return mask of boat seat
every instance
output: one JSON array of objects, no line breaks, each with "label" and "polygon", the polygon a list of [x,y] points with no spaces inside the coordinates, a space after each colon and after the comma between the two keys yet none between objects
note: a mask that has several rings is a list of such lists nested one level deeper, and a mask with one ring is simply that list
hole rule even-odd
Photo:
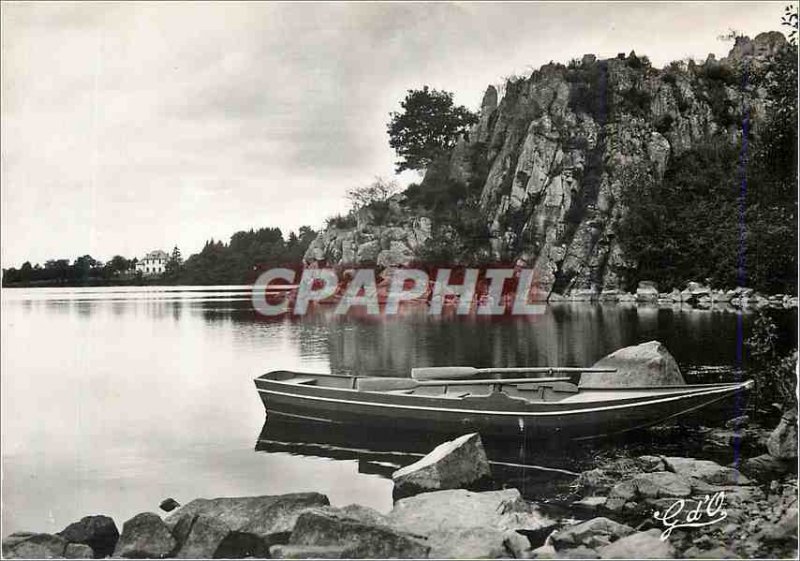
[{"label": "boat seat", "polygon": [[411,390],[417,387],[418,383],[412,379],[408,378],[390,377],[360,377],[356,379],[356,389],[359,391],[365,391],[382,392],[400,390]]},{"label": "boat seat", "polygon": [[312,377],[299,377],[297,378],[293,378],[285,381],[292,384],[301,385],[316,385],[319,379]]}]

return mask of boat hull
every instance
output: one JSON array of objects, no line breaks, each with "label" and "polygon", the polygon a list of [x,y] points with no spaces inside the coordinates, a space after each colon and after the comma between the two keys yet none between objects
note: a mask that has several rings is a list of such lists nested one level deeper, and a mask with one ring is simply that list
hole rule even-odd
[{"label": "boat hull", "polygon": [[487,434],[519,434],[528,438],[567,438],[574,439],[602,437],[654,425],[713,404],[729,404],[732,417],[744,404],[743,394],[749,389],[751,383],[685,386],[662,393],[651,388],[649,392],[627,392],[623,390],[591,390],[604,399],[599,401],[533,403],[511,398],[500,393],[474,399],[460,399],[410,396],[376,392],[361,392],[351,389],[292,385],[260,377],[256,379],[256,387],[268,413],[325,422],[366,424],[378,426],[441,432],[479,432]]}]

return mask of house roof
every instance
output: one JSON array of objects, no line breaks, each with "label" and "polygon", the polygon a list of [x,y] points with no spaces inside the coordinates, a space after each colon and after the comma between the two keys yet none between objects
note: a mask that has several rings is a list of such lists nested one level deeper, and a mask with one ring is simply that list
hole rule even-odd
[{"label": "house roof", "polygon": [[169,257],[167,253],[161,250],[153,250],[146,255],[142,260],[155,259],[168,259]]}]

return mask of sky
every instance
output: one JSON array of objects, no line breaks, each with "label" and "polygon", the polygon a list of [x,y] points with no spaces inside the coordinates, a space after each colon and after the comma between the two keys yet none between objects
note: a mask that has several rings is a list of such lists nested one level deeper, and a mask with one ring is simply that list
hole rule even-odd
[{"label": "sky", "polygon": [[[750,35],[779,28],[785,2],[597,3],[219,3],[3,2],[0,101],[0,191],[2,202],[0,253],[3,267],[88,254],[105,261],[116,254],[132,257],[178,245],[185,256],[199,250],[208,238],[227,240],[235,231],[271,226],[287,232],[306,224],[319,229],[327,216],[348,211],[347,191],[380,177],[393,178],[395,156],[388,144],[385,125],[409,89],[425,85],[454,92],[456,102],[477,110],[486,87],[514,75],[525,75],[549,61],[564,62],[590,52],[606,58],[634,50],[659,66],[688,57],[704,60],[709,52],[724,57],[731,44],[718,38],[732,29]],[[413,171],[398,177],[401,186],[419,178]]]}]

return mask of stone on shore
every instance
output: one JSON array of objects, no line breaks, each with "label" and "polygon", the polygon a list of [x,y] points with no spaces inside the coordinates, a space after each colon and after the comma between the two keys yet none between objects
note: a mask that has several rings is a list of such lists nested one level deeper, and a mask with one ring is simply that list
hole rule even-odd
[{"label": "stone on shore", "polygon": [[700,460],[692,458],[676,457],[663,457],[667,470],[677,474],[697,479],[713,485],[748,485],[750,482],[748,478],[736,470],[732,468],[721,466],[715,462],[707,460]]},{"label": "stone on shore", "polygon": [[392,478],[394,482],[394,498],[399,499],[425,492],[459,488],[476,489],[486,485],[491,478],[490,466],[479,434],[471,433],[437,446],[434,450],[418,461],[402,468],[393,473]]},{"label": "stone on shore", "polygon": [[665,386],[686,385],[676,361],[663,344],[657,341],[650,341],[641,344],[620,349],[604,357],[594,364],[592,368],[601,368],[616,369],[616,372],[605,373],[591,372],[582,373],[579,386],[589,388],[655,386]]},{"label": "stone on shore", "polygon": [[603,517],[597,517],[575,525],[567,527],[554,534],[551,539],[553,544],[557,550],[572,548],[582,546],[590,548],[596,548],[607,545],[623,537],[633,533],[634,529],[628,526]]},{"label": "stone on shore", "polygon": [[231,534],[231,530],[224,522],[203,514],[198,514],[193,517],[185,536],[181,541],[179,551],[175,554],[175,558],[189,558],[200,559],[238,556],[247,553],[257,553],[248,551],[231,551],[232,547],[221,547],[225,541]]},{"label": "stone on shore", "polygon": [[67,546],[67,541],[60,536],[43,533],[18,532],[10,535],[2,540],[2,556],[6,559],[44,559],[63,558],[65,550]]},{"label": "stone on shore", "polygon": [[789,409],[782,417],[780,422],[767,439],[767,447],[769,454],[778,459],[795,459],[798,457],[797,450],[797,412],[793,409]]},{"label": "stone on shore", "polygon": [[[531,543],[542,543],[557,522],[544,515],[535,505],[524,500],[517,489],[508,489],[499,491],[473,492],[459,489],[424,493],[398,501],[387,517],[390,526],[406,532],[426,537],[431,548],[430,557],[447,558],[470,557],[511,556],[528,555]],[[519,534],[529,541],[527,545],[513,534]],[[470,535],[481,536],[480,540],[469,538]]]},{"label": "stone on shore", "polygon": [[112,518],[103,515],[85,516],[80,520],[69,525],[57,534],[69,542],[79,544],[84,544],[92,548],[97,558],[103,558],[112,554],[119,538],[119,532]]},{"label": "stone on shore", "polygon": [[391,527],[383,515],[370,509],[356,505],[342,508],[326,507],[308,509],[299,516],[288,543],[292,546],[344,546],[342,556],[346,558],[419,558],[427,557],[430,548],[421,537]]},{"label": "stone on shore", "polygon": [[159,559],[169,557],[173,554],[178,544],[171,534],[170,530],[161,517],[154,513],[146,512],[138,514],[124,523],[122,532],[114,550],[113,556],[127,558],[146,558]]},{"label": "stone on shore", "polygon": [[224,523],[232,532],[219,546],[229,556],[250,554],[258,556],[266,555],[270,546],[279,543],[285,543],[302,511],[312,507],[320,507],[330,505],[327,496],[317,493],[309,492],[270,496],[218,498],[214,499],[196,499],[183,506],[166,517],[165,522],[181,544],[188,537],[192,522],[198,514]]},{"label": "stone on shore", "polygon": [[619,539],[611,544],[600,547],[597,551],[602,559],[665,559],[674,558],[676,554],[674,546],[667,540],[662,541],[660,537],[661,533],[660,529],[653,529],[643,532],[638,532]]},{"label": "stone on shore", "polygon": [[95,553],[92,548],[85,544],[73,543],[68,543],[64,552],[64,557],[68,559],[91,559],[95,558]]}]

